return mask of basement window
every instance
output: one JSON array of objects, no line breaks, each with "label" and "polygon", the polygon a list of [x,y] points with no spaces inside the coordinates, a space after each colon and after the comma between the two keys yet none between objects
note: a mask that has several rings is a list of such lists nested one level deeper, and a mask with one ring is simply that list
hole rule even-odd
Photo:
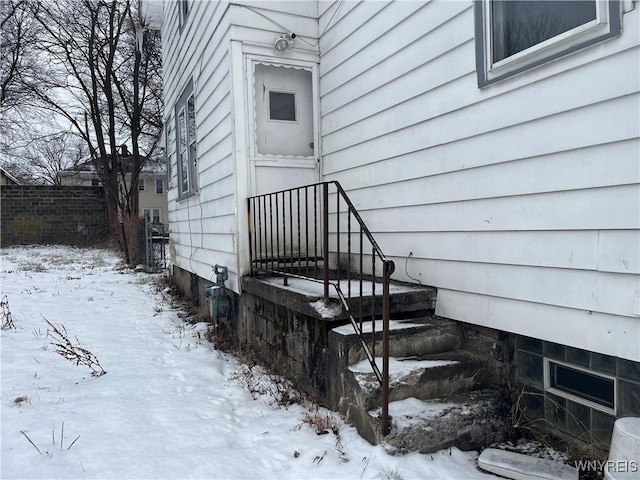
[{"label": "basement window", "polygon": [[479,87],[484,86],[533,68],[620,34],[621,29],[619,0],[475,0],[476,64]]},{"label": "basement window", "polygon": [[545,358],[545,390],[554,394],[602,411],[612,415],[616,415],[616,378],[596,373],[589,370],[577,367]]}]

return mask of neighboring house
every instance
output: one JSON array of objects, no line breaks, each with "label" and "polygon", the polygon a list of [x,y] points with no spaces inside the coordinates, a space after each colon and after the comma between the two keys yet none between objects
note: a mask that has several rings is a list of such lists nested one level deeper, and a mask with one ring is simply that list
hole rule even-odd
[{"label": "neighboring house", "polygon": [[[148,164],[144,166],[139,178],[138,186],[139,194],[139,207],[140,215],[148,219],[154,223],[168,224],[167,193],[167,180],[166,172],[163,166]],[[63,185],[98,186],[101,182],[91,161],[86,161],[76,166],[60,172]]]},{"label": "neighboring house", "polygon": [[[591,428],[610,428],[615,417],[640,414],[640,6],[632,1],[534,2],[466,1],[417,2],[280,1],[276,2],[164,2],[162,25],[172,264],[174,270],[210,280],[213,264],[229,266],[228,288],[240,295],[240,278],[249,272],[246,197],[325,180],[339,180],[385,253],[399,265],[392,278],[438,287],[437,315],[516,335],[520,380],[527,385],[556,394],[567,408],[586,409]],[[573,395],[553,388],[561,376],[579,378]],[[160,3],[146,3],[158,20]]]},{"label": "neighboring house", "polygon": [[0,166],[0,185],[20,185],[20,182],[13,176]]}]

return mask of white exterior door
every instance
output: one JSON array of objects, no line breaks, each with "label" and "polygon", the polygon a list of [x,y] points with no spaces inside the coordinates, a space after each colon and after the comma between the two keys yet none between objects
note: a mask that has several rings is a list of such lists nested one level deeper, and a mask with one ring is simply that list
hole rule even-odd
[{"label": "white exterior door", "polygon": [[250,145],[249,152],[251,195],[258,195],[318,182],[317,135],[317,127],[314,96],[315,89],[313,67],[309,66],[280,64],[249,58],[248,62],[249,108],[249,133]]}]

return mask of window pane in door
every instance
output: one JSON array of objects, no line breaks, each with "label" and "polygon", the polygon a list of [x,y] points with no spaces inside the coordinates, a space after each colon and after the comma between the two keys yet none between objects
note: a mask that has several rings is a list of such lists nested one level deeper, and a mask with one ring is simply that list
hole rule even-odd
[{"label": "window pane in door", "polygon": [[269,91],[269,112],[271,120],[290,121],[296,121],[295,96],[293,93],[277,92]]}]

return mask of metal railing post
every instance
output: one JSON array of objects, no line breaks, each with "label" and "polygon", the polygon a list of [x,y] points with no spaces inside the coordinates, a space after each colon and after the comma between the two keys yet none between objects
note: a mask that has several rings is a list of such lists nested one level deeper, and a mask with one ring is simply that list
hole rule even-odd
[{"label": "metal railing post", "polygon": [[382,300],[383,332],[383,355],[382,378],[382,430],[383,436],[389,435],[390,430],[388,406],[389,408],[389,357],[390,341],[389,322],[390,312],[389,289],[390,277],[393,271],[393,263],[384,260],[383,265],[383,296]]},{"label": "metal railing post", "polygon": [[328,193],[329,185],[326,181],[323,184],[323,213],[322,211],[323,219],[322,225],[323,231],[322,233],[323,237],[323,275],[324,287],[323,294],[325,303],[329,300],[329,191]]},{"label": "metal railing post", "polygon": [[253,256],[253,249],[252,245],[253,239],[253,234],[251,222],[252,222],[252,212],[251,205],[252,199],[247,197],[247,202],[248,214],[247,218],[249,237],[249,260],[250,270],[252,274],[254,273]]}]

